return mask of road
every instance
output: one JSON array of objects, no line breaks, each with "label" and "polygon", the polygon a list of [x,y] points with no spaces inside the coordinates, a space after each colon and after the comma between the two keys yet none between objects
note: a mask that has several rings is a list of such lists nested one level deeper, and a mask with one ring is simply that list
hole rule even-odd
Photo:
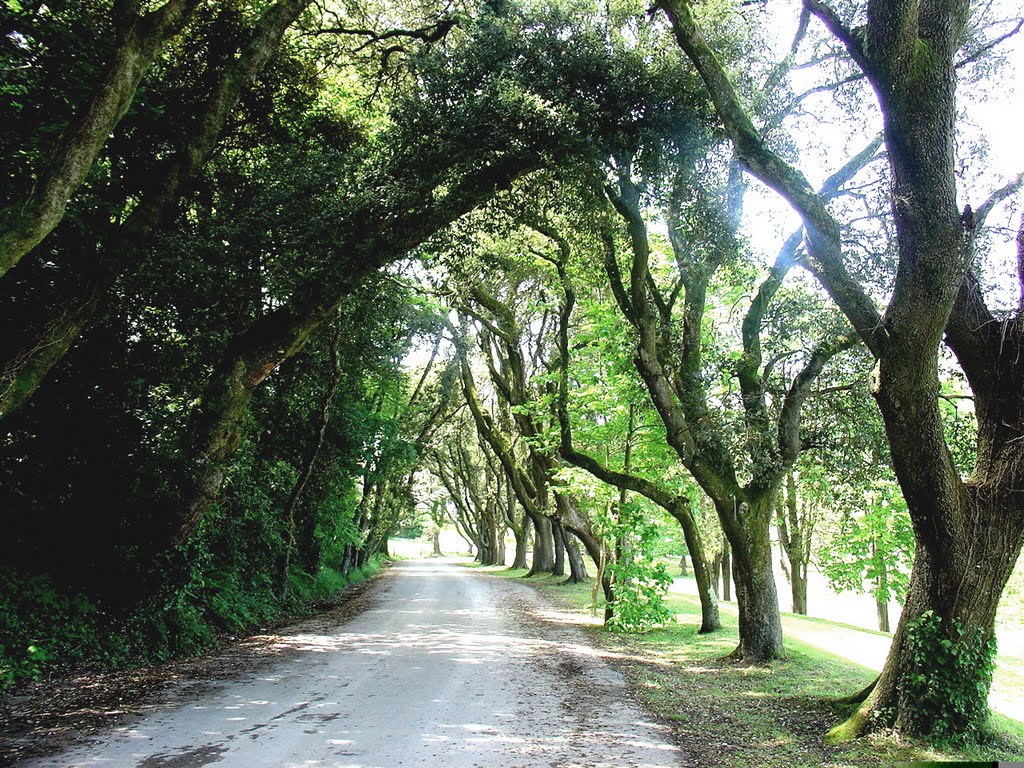
[{"label": "road", "polygon": [[544,615],[546,607],[527,585],[485,577],[443,561],[413,561],[394,566],[372,587],[370,608],[340,625],[279,635],[274,659],[257,664],[253,673],[218,682],[193,699],[162,708],[57,755],[22,763],[27,768],[89,766],[198,768],[205,766],[335,768],[415,766],[531,768],[535,766],[656,767],[679,765],[684,758],[666,734],[629,700],[622,676],[607,664],[579,630]]}]

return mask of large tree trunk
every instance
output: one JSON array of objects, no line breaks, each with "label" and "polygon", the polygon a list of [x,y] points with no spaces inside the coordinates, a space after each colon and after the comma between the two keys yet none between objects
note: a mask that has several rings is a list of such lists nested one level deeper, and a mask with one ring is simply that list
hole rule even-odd
[{"label": "large tree trunk", "polygon": [[759,663],[780,657],[783,653],[783,636],[772,564],[772,551],[769,533],[769,527],[774,509],[774,496],[770,495],[750,503],[733,501],[732,509],[719,507],[720,519],[731,520],[741,517],[742,523],[731,523],[728,533],[732,552],[732,571],[735,581],[737,607],[738,605],[740,644],[733,655],[748,662]]},{"label": "large tree trunk", "polygon": [[561,524],[556,520],[552,520],[552,527],[553,541],[555,554],[554,561],[554,566],[552,570],[552,575],[557,576],[565,576],[565,534]]},{"label": "large tree trunk", "polygon": [[527,552],[529,544],[529,519],[524,511],[519,526],[513,528],[513,532],[515,540],[515,553],[511,569],[524,569],[528,568]]},{"label": "large tree trunk", "polygon": [[[628,295],[622,281],[613,243],[606,243],[606,269],[618,304],[637,332],[635,364],[666,429],[666,440],[714,503],[723,529],[731,545],[740,617],[740,643],[735,654],[750,663],[763,663],[783,655],[781,622],[772,567],[769,528],[777,486],[787,465],[781,455],[785,448],[790,465],[798,451],[790,437],[783,441],[782,435],[794,432],[806,388],[821,369],[811,370],[811,363],[802,371],[803,381],[788,392],[783,412],[789,414],[789,422],[778,424],[779,446],[772,442],[763,404],[758,414],[745,404],[748,420],[757,421],[756,438],[747,447],[763,466],[747,486],[742,486],[729,448],[711,415],[701,362],[702,326],[708,283],[706,264],[703,278],[685,280],[683,299],[685,314],[681,338],[682,356],[677,370],[670,374],[663,365],[664,345],[663,320],[651,299],[648,263],[650,251],[646,225],[640,210],[640,194],[627,169],[620,169],[618,194],[610,193],[610,200],[627,224],[633,257]],[[728,600],[728,572],[723,567],[724,595]],[[730,547],[725,547],[723,564],[728,561]]]},{"label": "large tree trunk", "polygon": [[537,515],[532,518],[534,537],[533,557],[531,567],[526,576],[530,577],[545,573],[552,573],[555,565],[554,543],[552,522],[549,517],[542,515]]},{"label": "large tree trunk", "polygon": [[[971,730],[984,722],[992,669],[986,665],[993,660],[984,649],[994,638],[994,622],[1002,591],[1015,565],[1013,540],[997,535],[987,537],[990,548],[982,557],[962,550],[959,562],[952,567],[946,562],[936,563],[927,548],[919,548],[912,573],[906,602],[894,636],[891,651],[875,689],[853,716],[829,735],[833,741],[861,732],[875,712],[890,713],[891,725],[904,732],[925,735],[937,732],[953,733]],[[925,644],[925,658],[931,656],[931,663],[922,664],[923,654],[914,647],[928,642],[920,627],[912,626],[918,619],[934,614],[941,622],[931,648]],[[933,668],[936,657],[945,667],[936,673]],[[952,643],[944,652],[939,642]]]},{"label": "large tree trunk", "polygon": [[564,529],[563,534],[567,558],[570,568],[570,574],[568,578],[564,583],[568,584],[579,583],[585,583],[588,579],[588,575],[584,559],[577,543],[575,535]]}]

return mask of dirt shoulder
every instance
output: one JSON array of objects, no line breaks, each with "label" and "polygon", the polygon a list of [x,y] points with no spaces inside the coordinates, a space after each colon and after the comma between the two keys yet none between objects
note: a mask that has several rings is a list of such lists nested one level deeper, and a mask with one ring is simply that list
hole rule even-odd
[{"label": "dirt shoulder", "polygon": [[321,605],[319,614],[299,620],[292,618],[244,637],[225,641],[224,645],[202,656],[154,665],[104,672],[85,672],[21,686],[0,698],[0,766],[9,766],[27,758],[50,754],[95,733],[125,724],[135,718],[178,705],[221,681],[258,672],[264,666],[293,651],[290,644],[280,642],[287,636],[317,631],[344,623],[375,605],[378,581],[388,576],[386,570],[373,578],[346,588],[330,601]]}]

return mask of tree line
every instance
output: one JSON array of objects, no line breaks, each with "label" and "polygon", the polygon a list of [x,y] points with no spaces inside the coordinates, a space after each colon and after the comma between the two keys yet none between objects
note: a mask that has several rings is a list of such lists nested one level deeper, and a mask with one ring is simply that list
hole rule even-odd
[{"label": "tree line", "polygon": [[[784,653],[769,531],[779,530],[796,608],[804,595],[811,531],[808,501],[846,495],[874,509],[842,530],[876,549],[892,538],[893,510],[905,502],[915,555],[886,669],[835,737],[853,736],[876,721],[916,734],[974,733],[983,726],[993,658],[995,612],[1024,540],[1021,340],[1024,234],[1011,255],[993,248],[991,215],[1014,199],[1022,177],[1004,179],[966,207],[958,191],[956,84],[991,58],[1020,23],[966,14],[958,3],[802,4],[788,51],[773,51],[767,10],[666,0],[649,10],[627,3],[335,4],[298,1],[16,3],[3,9],[2,140],[5,182],[0,208],[2,494],[9,545],[3,561],[4,677],[7,683],[58,666],[190,653],[221,632],[297,610],[373,559],[415,507],[424,471],[434,476],[484,558],[496,562],[509,525],[521,566],[532,535],[532,572],[563,572],[580,581],[592,560],[610,623],[657,621],[659,571],[648,555],[653,507],[679,524],[701,597],[703,632],[719,627],[714,584],[731,575],[740,614],[737,659],[764,664]],[[815,108],[820,92],[880,127],[812,186],[792,122]],[[743,228],[754,181],[792,206],[802,221],[764,267]],[[402,359],[416,343],[434,351],[421,371],[403,370]],[[955,648],[955,668],[930,661],[929,648]],[[794,72],[815,67],[821,81],[801,92]]]}]

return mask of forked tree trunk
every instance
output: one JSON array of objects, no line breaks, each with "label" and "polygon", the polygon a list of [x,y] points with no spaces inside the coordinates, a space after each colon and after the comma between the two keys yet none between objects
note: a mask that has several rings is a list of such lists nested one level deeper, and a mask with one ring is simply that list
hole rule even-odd
[{"label": "forked tree trunk", "polygon": [[552,520],[552,528],[554,551],[554,566],[552,570],[552,575],[557,576],[565,576],[565,534],[561,524],[556,520]]},{"label": "forked tree trunk", "polygon": [[782,564],[785,575],[790,583],[793,613],[807,615],[807,555],[810,550],[810,538],[813,532],[807,514],[802,519],[799,514],[799,504],[794,471],[790,470],[787,474],[784,493],[781,490],[777,502],[777,527],[783,560]]},{"label": "forked tree trunk", "polygon": [[554,555],[554,543],[551,519],[543,515],[538,515],[532,518],[534,538],[533,556],[530,570],[525,576],[530,577],[544,573],[549,573],[553,571],[555,562]]},{"label": "forked tree trunk", "polygon": [[[752,173],[786,198],[802,216],[808,232],[808,260],[814,272],[879,362],[872,385],[885,425],[894,467],[913,524],[917,545],[909,592],[887,661],[875,688],[853,716],[829,735],[833,741],[859,734],[869,722],[888,723],[911,735],[970,736],[983,725],[990,679],[989,657],[983,646],[991,639],[997,604],[1024,542],[1024,358],[1024,226],[1020,232],[1017,266],[1021,297],[1011,317],[1000,317],[986,306],[984,292],[972,270],[974,234],[985,218],[968,208],[959,213],[955,171],[956,59],[963,44],[966,18],[962,4],[947,2],[907,4],[869,3],[864,25],[850,30],[828,5],[812,0],[804,5],[839,39],[873,86],[881,107],[892,183],[891,198],[899,260],[896,281],[884,316],[845,268],[839,225],[799,171],[769,149],[745,111],[724,69],[708,45],[685,0],[659,0],[672,22],[679,44],[695,64],[740,157]],[[974,394],[978,428],[976,464],[971,478],[965,482],[952,459],[938,406],[939,384],[938,350],[943,338],[956,355]]]}]

